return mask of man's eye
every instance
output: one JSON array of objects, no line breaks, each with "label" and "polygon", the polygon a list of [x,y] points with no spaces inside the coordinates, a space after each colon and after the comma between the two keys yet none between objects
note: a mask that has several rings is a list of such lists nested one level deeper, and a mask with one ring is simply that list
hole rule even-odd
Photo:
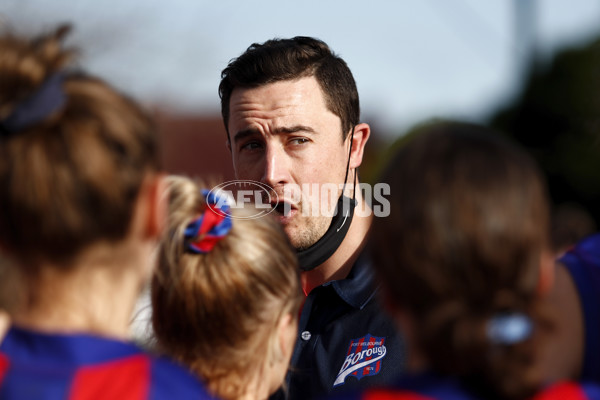
[{"label": "man's eye", "polygon": [[300,137],[298,138],[294,138],[289,141],[293,144],[303,144],[308,142],[309,140],[306,138]]},{"label": "man's eye", "polygon": [[261,147],[261,144],[258,142],[254,141],[243,144],[240,148],[242,150],[253,150],[257,149]]}]

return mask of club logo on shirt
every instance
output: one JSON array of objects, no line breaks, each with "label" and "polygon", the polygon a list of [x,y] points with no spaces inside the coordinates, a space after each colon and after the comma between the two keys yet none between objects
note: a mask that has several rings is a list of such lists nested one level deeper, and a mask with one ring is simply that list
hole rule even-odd
[{"label": "club logo on shirt", "polygon": [[382,360],[386,354],[385,337],[375,337],[368,334],[361,338],[351,340],[349,346],[344,362],[333,385],[335,387],[344,384],[347,377],[352,376],[359,380],[366,376],[372,376],[376,375],[380,372]]}]

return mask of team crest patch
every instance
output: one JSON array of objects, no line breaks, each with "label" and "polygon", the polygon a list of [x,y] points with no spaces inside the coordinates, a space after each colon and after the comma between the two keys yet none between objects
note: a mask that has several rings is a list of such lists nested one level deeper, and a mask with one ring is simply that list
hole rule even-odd
[{"label": "team crest patch", "polygon": [[359,380],[366,376],[372,376],[376,375],[380,372],[382,360],[386,355],[386,346],[384,345],[385,337],[375,337],[368,334],[361,338],[351,340],[349,346],[344,363],[341,368],[333,385],[335,387],[344,384],[347,377],[352,376]]}]

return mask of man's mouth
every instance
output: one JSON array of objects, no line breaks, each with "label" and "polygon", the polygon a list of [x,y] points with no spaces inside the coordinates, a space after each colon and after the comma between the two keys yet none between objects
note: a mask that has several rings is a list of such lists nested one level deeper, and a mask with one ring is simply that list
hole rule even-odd
[{"label": "man's mouth", "polygon": [[295,214],[297,207],[292,204],[292,203],[284,201],[278,201],[280,202],[275,202],[271,204],[273,208],[273,209],[280,217],[280,219],[287,219],[291,217]]}]

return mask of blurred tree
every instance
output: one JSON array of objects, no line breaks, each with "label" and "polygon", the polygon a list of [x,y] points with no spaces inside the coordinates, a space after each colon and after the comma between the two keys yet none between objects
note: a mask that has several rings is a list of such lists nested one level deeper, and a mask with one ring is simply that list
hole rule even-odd
[{"label": "blurred tree", "polygon": [[581,47],[565,49],[556,54],[546,65],[533,64],[523,86],[521,94],[511,103],[495,114],[490,120],[490,125],[504,132],[527,149],[539,163],[547,176],[550,194],[555,207],[567,203],[579,203],[590,212],[596,223],[600,220],[600,39]]}]

